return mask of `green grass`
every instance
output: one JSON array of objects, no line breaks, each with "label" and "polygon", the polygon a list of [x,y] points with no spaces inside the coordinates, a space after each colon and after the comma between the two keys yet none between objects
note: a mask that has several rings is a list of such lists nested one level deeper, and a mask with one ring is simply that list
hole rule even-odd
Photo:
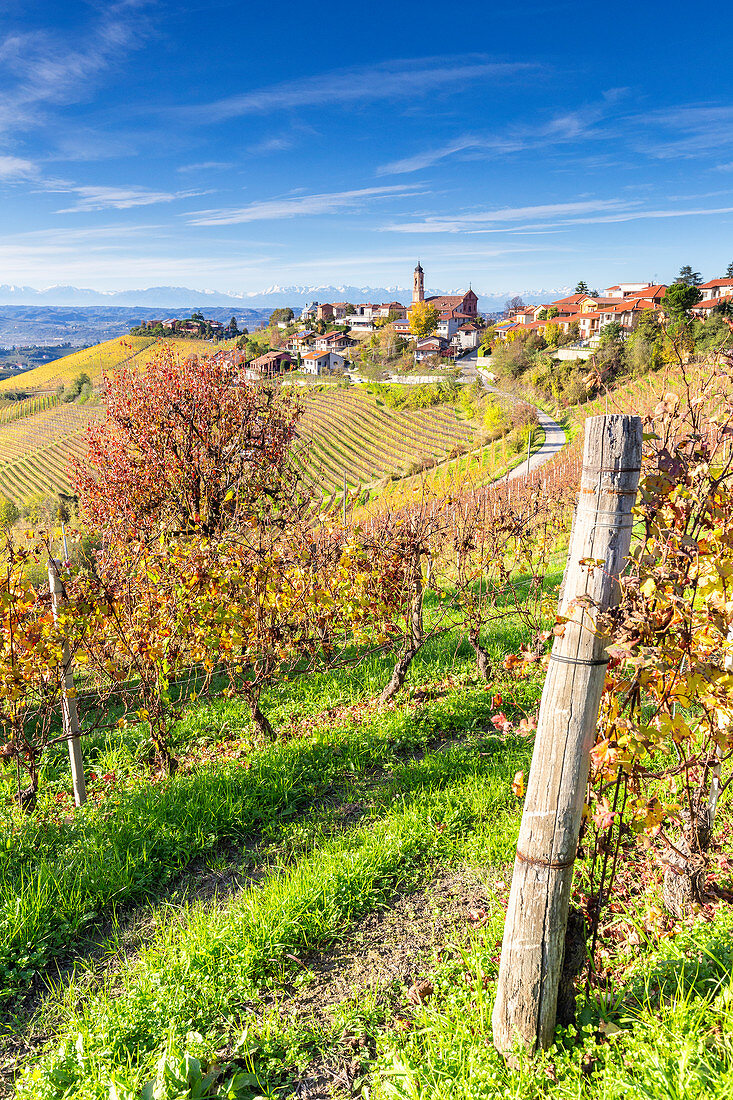
[{"label": "green grass", "polygon": [[183,926],[175,919],[161,925],[154,943],[116,979],[114,998],[103,989],[77,1009],[70,1009],[74,994],[67,990],[62,1032],[67,1040],[32,1069],[19,1089],[20,1097],[76,1096],[83,1100],[106,1097],[113,1079],[125,1096],[133,1096],[154,1073],[163,1036],[183,1044],[189,1031],[199,1033],[206,1057],[212,1057],[223,1039],[247,1024],[241,1007],[266,986],[281,984],[297,967],[292,955],[330,946],[357,917],[389,900],[394,891],[416,885],[433,861],[465,858],[468,833],[474,846],[479,830],[498,861],[509,857],[516,832],[516,814],[508,814],[510,772],[526,753],[508,752],[498,743],[480,758],[464,752],[432,754],[397,777],[390,807],[367,829],[359,829],[342,838],[326,840],[292,866],[275,867],[265,881],[221,910],[190,909]]},{"label": "green grass", "polygon": [[[509,716],[535,710],[540,677],[517,680],[504,673],[490,687],[474,680],[472,651],[458,633],[431,641],[413,664],[408,687],[394,707],[378,709],[369,702],[387,679],[389,660],[376,656],[358,666],[279,683],[269,691],[265,706],[284,739],[263,747],[253,744],[247,713],[239,700],[198,701],[190,707],[177,733],[176,751],[191,764],[171,779],[151,784],[136,758],[136,730],[91,734],[84,748],[89,767],[115,773],[112,794],[79,810],[58,809],[57,795],[69,784],[64,753],[50,754],[44,766],[39,812],[32,819],[7,815],[0,847],[0,889],[6,988],[11,998],[54,956],[75,959],[75,970],[53,979],[32,1020],[21,1000],[7,1000],[5,1029],[46,1038],[28,1058],[16,1086],[19,1100],[199,1100],[291,1097],[298,1077],[318,1058],[336,1064],[354,1057],[343,1036],[362,1035],[363,1100],[532,1100],[536,1097],[668,1100],[733,1096],[733,914],[722,909],[665,940],[648,936],[633,950],[618,953],[608,995],[580,1001],[578,1027],[560,1031],[550,1052],[508,1065],[493,1051],[490,1023],[503,922],[502,893],[517,834],[520,807],[510,791],[514,773],[529,766],[530,742],[487,734],[496,690]],[[431,906],[431,882],[447,868],[461,869],[486,885],[488,915],[477,926],[463,925],[420,962],[435,991],[426,1004],[410,1004],[404,988],[356,987],[319,1020],[283,1011],[288,999],[314,981],[311,966],[328,951],[337,960],[357,950],[348,939],[364,915],[392,907],[396,896],[418,890],[419,905]],[[186,866],[199,857],[211,868],[235,866],[249,885],[229,899],[183,903],[173,897],[174,884]],[[495,625],[486,637],[494,662],[524,641],[515,621]],[[146,916],[144,943],[125,954],[124,916],[136,904]],[[354,803],[361,811],[355,826],[338,811]]]},{"label": "green grass", "polygon": [[[415,705],[404,697],[395,709],[320,720],[303,735],[259,748],[253,746],[248,712],[240,701],[221,699],[192,706],[177,731],[176,752],[206,757],[207,763],[178,773],[169,781],[151,784],[137,757],[138,731],[91,734],[84,744],[86,770],[101,778],[89,783],[90,794],[105,796],[74,811],[69,800],[68,759],[61,747],[44,760],[38,812],[30,818],[7,811],[0,830],[0,1003],[16,995],[51,958],[70,953],[100,917],[109,918],[118,908],[159,896],[173,877],[194,859],[231,842],[241,843],[298,812],[333,788],[376,768],[391,768],[406,751],[453,735],[487,727],[492,713],[491,692],[467,683],[472,652],[451,634],[435,639],[413,664],[411,683],[434,680],[452,666],[458,681],[444,696]],[[344,669],[279,684],[270,689],[267,706],[273,720],[282,729],[333,706],[363,703],[384,686],[389,674],[389,660],[376,656],[354,669]],[[494,630],[490,644],[496,657],[508,647],[517,648],[522,635],[510,622]],[[513,707],[523,712],[535,706],[539,687],[528,683],[514,691]]]}]

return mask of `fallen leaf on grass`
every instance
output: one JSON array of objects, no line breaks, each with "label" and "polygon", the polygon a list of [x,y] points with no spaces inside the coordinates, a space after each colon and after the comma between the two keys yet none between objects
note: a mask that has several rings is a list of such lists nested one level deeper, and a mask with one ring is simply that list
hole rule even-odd
[{"label": "fallen leaf on grass", "polygon": [[524,771],[518,771],[515,776],[511,786],[512,791],[517,798],[523,797],[525,789],[524,784]]},{"label": "fallen leaf on grass", "polygon": [[486,923],[488,916],[487,911],[483,908],[473,908],[468,910],[467,918],[469,922],[478,925]]},{"label": "fallen leaf on grass", "polygon": [[408,1000],[415,1005],[420,1005],[429,999],[434,994],[434,988],[431,982],[427,981],[418,982],[412,985],[408,991]]}]

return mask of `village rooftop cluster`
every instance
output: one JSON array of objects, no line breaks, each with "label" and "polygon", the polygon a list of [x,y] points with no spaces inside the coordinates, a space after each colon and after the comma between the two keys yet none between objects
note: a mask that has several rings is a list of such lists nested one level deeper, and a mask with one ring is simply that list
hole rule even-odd
[{"label": "village rooftop cluster", "polygon": [[[275,376],[295,369],[311,375],[342,374],[352,369],[351,351],[364,337],[387,325],[412,351],[415,363],[450,363],[487,342],[485,318],[478,313],[478,297],[471,288],[459,295],[425,295],[423,268],[419,261],[414,270],[412,302],[407,307],[397,300],[384,303],[312,302],[303,307],[297,322],[291,309],[280,311],[290,319],[279,319],[275,326],[287,333],[283,346],[252,357],[240,348],[225,353],[243,366],[250,379]],[[565,358],[584,358],[600,341],[608,326],[615,326],[621,338],[634,331],[644,313],[662,316],[668,285],[637,282],[612,285],[601,292],[586,290],[581,283],[574,294],[546,303],[526,305],[516,298],[491,326],[491,339],[504,341],[535,333],[546,336],[551,325],[565,335],[566,345],[558,354]],[[141,329],[220,339],[239,335],[234,318],[228,327],[195,313],[187,320],[170,319],[144,322]],[[698,284],[700,299],[691,311],[698,319],[706,319],[719,304],[733,302],[733,277],[722,277]],[[411,312],[423,304],[434,309],[435,323],[428,335],[417,335],[412,331]]]},{"label": "village rooftop cluster", "polygon": [[[628,334],[636,328],[643,314],[650,311],[657,315],[664,313],[663,301],[668,288],[667,284],[623,283],[606,288],[602,293],[581,292],[544,304],[514,306],[495,327],[497,337],[506,341],[510,333],[516,335],[533,332],[544,336],[549,325],[555,325],[566,334],[575,336],[580,345],[591,346],[599,341],[604,328],[610,324],[618,324],[622,333]],[[720,303],[733,301],[733,278],[715,278],[697,286],[702,299],[692,308],[692,314],[705,320]]]}]

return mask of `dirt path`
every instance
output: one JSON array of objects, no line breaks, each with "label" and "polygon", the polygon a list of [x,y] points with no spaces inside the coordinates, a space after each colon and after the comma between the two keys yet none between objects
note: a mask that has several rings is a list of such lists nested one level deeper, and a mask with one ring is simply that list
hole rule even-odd
[{"label": "dirt path", "polygon": [[[275,1009],[282,1016],[329,1032],[340,1009],[347,1004],[358,1005],[363,998],[376,1003],[388,1019],[409,1023],[416,996],[430,997],[432,989],[431,976],[436,953],[442,950],[447,942],[462,943],[469,937],[477,917],[496,904],[497,892],[505,893],[507,886],[498,869],[492,869],[492,880],[487,882],[478,870],[443,871],[427,888],[397,897],[389,908],[370,913],[346,934],[342,942],[331,952],[302,959],[307,981],[278,991],[251,1008]],[[330,1100],[354,1096],[354,1087],[375,1055],[374,1040],[363,1026],[347,1027],[330,1050],[299,1072],[292,1071],[290,1086],[294,1100]]]}]

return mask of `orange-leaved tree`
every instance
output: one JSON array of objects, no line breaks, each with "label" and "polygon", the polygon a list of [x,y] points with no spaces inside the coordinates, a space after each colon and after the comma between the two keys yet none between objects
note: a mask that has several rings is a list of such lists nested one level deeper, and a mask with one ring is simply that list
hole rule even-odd
[{"label": "orange-leaved tree", "polygon": [[88,430],[89,456],[74,463],[74,478],[83,516],[95,529],[117,541],[169,531],[183,533],[196,530],[209,539],[242,518],[257,513],[264,501],[275,502],[288,495],[295,477],[287,455],[299,414],[298,402],[278,388],[244,381],[234,357],[218,356],[180,360],[171,346],[163,345],[143,373],[126,363],[105,376],[106,421]]}]

